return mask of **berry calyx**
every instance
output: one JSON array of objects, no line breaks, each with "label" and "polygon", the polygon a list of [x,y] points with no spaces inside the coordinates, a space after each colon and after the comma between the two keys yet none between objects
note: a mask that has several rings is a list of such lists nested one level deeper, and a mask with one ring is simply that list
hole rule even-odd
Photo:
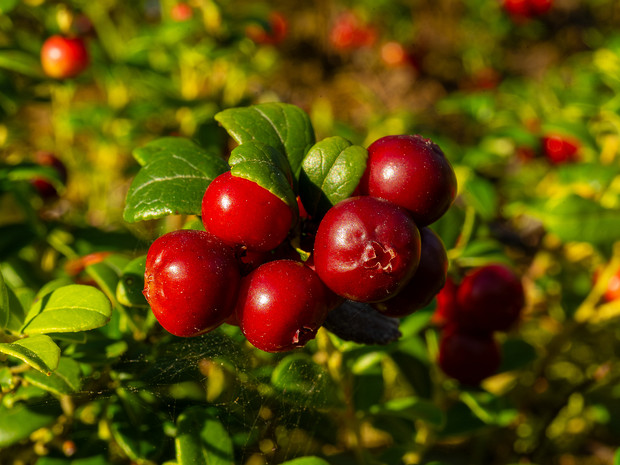
[{"label": "berry calyx", "polygon": [[457,189],[457,180],[451,165],[440,148],[430,140],[417,135],[395,135],[381,138],[371,144],[368,148],[367,167],[358,187],[358,193],[388,200],[410,211],[417,226],[421,227],[433,223],[445,213],[454,201]]},{"label": "berry calyx", "polygon": [[383,302],[373,304],[374,308],[387,316],[402,318],[428,305],[437,294],[445,285],[448,266],[448,257],[443,243],[437,234],[429,228],[421,228],[420,232],[421,242],[421,254],[419,264],[413,276],[395,296]]},{"label": "berry calyx", "polygon": [[287,236],[294,220],[293,211],[285,202],[254,182],[234,175],[227,171],[214,179],[207,188],[202,201],[202,219],[205,229],[229,245],[244,247],[251,251],[267,251],[272,250],[282,243]]},{"label": "berry calyx", "polygon": [[178,230],[166,234],[155,240],[147,252],[144,294],[156,318],[164,329],[177,336],[186,337],[194,336],[214,329],[227,319],[234,311],[240,279],[240,275],[233,249],[214,236],[204,231],[192,230]]},{"label": "berry calyx", "polygon": [[328,312],[326,288],[314,271],[298,261],[286,260],[277,260],[263,264],[242,279],[236,310],[236,319],[242,332],[251,344],[257,348],[267,352],[277,352],[288,351],[302,346],[315,337],[317,331],[324,321]]},{"label": "berry calyx", "polygon": [[41,50],[41,63],[45,74],[52,78],[61,79],[71,78],[77,76],[89,66],[89,54],[83,39],[76,37],[74,38],[55,35],[47,39],[44,43]]},{"label": "berry calyx", "polygon": [[488,377],[496,373],[501,363],[501,355],[499,347],[492,333],[488,332],[473,333],[465,331],[461,328],[453,326],[444,330],[440,339],[438,360],[440,368],[447,375],[466,385],[475,386]]},{"label": "berry calyx", "polygon": [[518,320],[525,301],[524,290],[520,278],[507,266],[500,264],[493,264],[478,268],[465,275],[458,288],[456,296],[455,321],[460,326],[480,331],[508,331]]},{"label": "berry calyx", "polygon": [[401,289],[414,273],[420,260],[420,234],[410,215],[403,209],[392,203],[372,197],[352,197],[341,202],[332,207],[323,218],[317,231],[314,247],[314,262],[317,272],[325,284],[338,295],[351,300],[363,302],[377,302],[388,299]]}]

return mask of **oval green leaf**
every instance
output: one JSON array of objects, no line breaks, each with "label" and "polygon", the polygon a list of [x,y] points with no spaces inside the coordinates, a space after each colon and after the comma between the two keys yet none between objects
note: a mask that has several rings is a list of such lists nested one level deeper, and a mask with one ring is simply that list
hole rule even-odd
[{"label": "oval green leaf", "polygon": [[25,314],[24,307],[15,292],[9,287],[7,287],[8,301],[8,305],[10,309],[9,316],[6,326],[6,329],[18,333],[24,322]]},{"label": "oval green leaf", "polygon": [[315,144],[309,151],[303,160],[299,180],[299,189],[302,202],[310,216],[321,217],[335,204],[351,196],[358,184],[365,170],[368,153],[364,147],[355,145],[340,136],[335,136],[323,140]]},{"label": "oval green leaf", "polygon": [[200,214],[202,198],[207,187],[214,178],[228,170],[228,164],[219,156],[203,149],[192,143],[180,138],[158,147],[158,153],[144,156],[146,163],[140,170],[134,179],[127,194],[124,212],[124,219],[128,222],[133,222],[158,218],[168,215],[179,214]]},{"label": "oval green leaf", "polygon": [[0,352],[19,359],[36,369],[48,375],[57,368],[60,358],[60,349],[52,339],[46,335],[35,335],[33,336],[18,340],[11,343],[0,343]]},{"label": "oval green leaf", "polygon": [[57,402],[48,402],[29,405],[19,403],[11,408],[4,405],[0,405],[0,448],[7,447],[23,439],[27,438],[33,432],[39,429],[54,423],[62,411]]},{"label": "oval green leaf", "polygon": [[[77,392],[81,386],[81,371],[78,362],[66,357],[61,357],[57,368],[54,372],[47,376],[39,372],[32,371],[24,373],[24,378],[32,384],[52,393],[58,395],[68,395]],[[32,336],[35,337],[44,337],[42,336]]]},{"label": "oval green leaf", "polygon": [[177,435],[175,441],[177,462],[181,465],[235,465],[234,453],[232,440],[224,427],[214,414],[205,408],[197,407],[192,407],[185,410],[177,419]]},{"label": "oval green leaf", "polygon": [[161,137],[133,150],[132,155],[142,167],[159,156],[174,153],[191,153],[197,150],[202,150],[195,143],[188,139],[180,137]]},{"label": "oval green leaf", "polygon": [[233,139],[240,144],[252,141],[259,141],[275,148],[286,155],[295,176],[297,177],[301,168],[301,163],[309,147],[313,145],[315,141],[314,130],[309,117],[301,108],[291,104],[272,102],[250,106],[228,109],[216,114],[215,118],[226,130]]},{"label": "oval green leaf", "polygon": [[297,212],[297,205],[296,198],[291,186],[290,169],[286,160],[277,149],[258,141],[250,141],[236,147],[232,152],[229,159],[232,175],[253,181],[279,198]]},{"label": "oval green leaf", "polygon": [[0,270],[0,328],[4,329],[8,326],[10,315],[9,298],[8,289],[4,281],[3,275]]},{"label": "oval green leaf", "polygon": [[59,332],[74,332],[88,330],[103,326],[109,321],[112,311],[111,303],[101,291],[92,286],[80,285],[71,285],[58,288],[34,303],[27,315],[22,330],[23,334],[35,334]]}]

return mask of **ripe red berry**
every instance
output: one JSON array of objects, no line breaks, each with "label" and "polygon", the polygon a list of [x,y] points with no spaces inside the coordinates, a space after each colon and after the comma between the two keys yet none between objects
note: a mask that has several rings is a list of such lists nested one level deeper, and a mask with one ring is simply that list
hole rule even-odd
[{"label": "ripe red berry", "polygon": [[338,295],[352,300],[364,302],[379,302],[393,296],[406,283],[416,270],[420,259],[420,234],[409,214],[403,209],[392,203],[372,197],[352,197],[337,204],[330,209],[321,221],[316,235],[314,249],[314,261],[317,272],[324,283]]},{"label": "ripe red berry", "polygon": [[451,326],[442,332],[439,348],[439,366],[445,374],[464,384],[473,386],[478,385],[481,381],[497,372],[501,362],[501,355],[499,347],[492,333],[470,333],[455,326]]},{"label": "ripe red berry", "polygon": [[371,26],[366,24],[353,12],[348,11],[341,14],[336,20],[330,32],[330,41],[335,49],[342,51],[348,51],[373,45],[376,39],[377,34],[375,29]]},{"label": "ripe red berry", "polygon": [[89,54],[83,39],[78,37],[73,38],[54,35],[47,39],[44,43],[41,50],[41,63],[45,74],[53,78],[60,79],[75,77],[87,68],[89,64]]},{"label": "ripe red berry", "polygon": [[[607,283],[603,297],[604,302],[610,302],[620,300],[620,269],[618,269],[614,275],[612,275]],[[603,269],[597,269],[593,277],[593,282],[594,284],[598,282],[600,278],[600,274]]]},{"label": "ripe red berry", "polygon": [[179,2],[172,7],[170,11],[170,16],[172,20],[178,22],[182,22],[187,21],[192,18],[193,14],[193,10],[191,6],[186,3]]},{"label": "ripe red berry", "polygon": [[[67,180],[67,169],[63,162],[50,152],[40,151],[35,154],[35,161],[38,165],[45,166],[49,166],[55,169],[60,179],[65,184]],[[53,199],[59,196],[56,189],[47,179],[37,177],[30,181],[43,199]]]},{"label": "ripe red berry", "polygon": [[276,260],[262,265],[242,279],[236,310],[237,321],[241,330],[250,343],[259,349],[269,352],[281,352],[304,346],[307,342],[315,337],[317,331],[324,321],[328,312],[325,287],[315,272],[302,263],[291,260]]},{"label": "ripe red berry", "polygon": [[422,227],[434,222],[446,212],[454,200],[457,189],[457,181],[451,165],[439,147],[430,140],[417,135],[387,136],[377,140],[368,147],[368,158],[366,170],[360,182],[357,192],[387,200],[403,207],[410,211],[417,226]]},{"label": "ripe red berry", "polygon": [[252,181],[239,177],[233,176],[229,171],[219,176],[210,183],[204,195],[202,203],[202,219],[205,229],[230,245],[237,246],[245,246],[248,250],[257,251],[267,251],[275,248],[285,240],[292,225],[294,217],[292,209],[272,193]]},{"label": "ripe red berry", "polygon": [[456,310],[456,300],[457,286],[451,277],[448,276],[444,285],[437,295],[437,306],[432,318],[433,323],[439,326],[443,326],[454,323]]},{"label": "ripe red berry", "polygon": [[580,145],[578,141],[569,137],[557,134],[548,134],[542,138],[543,153],[550,163],[557,165],[560,164],[574,162],[578,160]]},{"label": "ripe red berry", "polygon": [[448,257],[443,243],[437,234],[429,228],[421,228],[420,232],[421,242],[421,254],[418,268],[413,276],[395,296],[383,302],[373,304],[374,308],[387,316],[396,317],[404,317],[428,305],[437,294],[445,286],[448,264]]},{"label": "ripe red berry", "polygon": [[261,25],[255,24],[249,25],[246,29],[246,35],[257,44],[276,45],[282,42],[286,38],[288,31],[288,21],[282,13],[275,11],[269,15],[268,26],[267,28]]},{"label": "ripe red berry", "polygon": [[230,316],[235,306],[240,279],[240,274],[233,250],[208,232],[193,230],[178,230],[166,234],[154,241],[148,251],[146,263],[144,294],[157,320],[167,331],[177,336],[187,337],[194,336],[211,330],[218,326]]},{"label": "ripe red berry", "polygon": [[524,304],[524,291],[520,278],[510,269],[504,265],[498,264],[492,264],[475,269],[465,276],[458,287],[456,298],[455,321],[460,326],[481,331],[506,331],[517,322]]}]

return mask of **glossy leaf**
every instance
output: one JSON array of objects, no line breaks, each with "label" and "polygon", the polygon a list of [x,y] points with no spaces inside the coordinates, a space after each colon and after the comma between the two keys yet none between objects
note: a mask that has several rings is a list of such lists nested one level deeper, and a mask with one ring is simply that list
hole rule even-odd
[{"label": "glossy leaf", "polygon": [[123,269],[122,274],[118,282],[116,290],[116,298],[120,304],[131,307],[148,307],[148,303],[143,295],[146,260],[146,255],[134,259]]},{"label": "glossy leaf", "polygon": [[290,168],[287,161],[277,149],[257,141],[250,141],[235,148],[230,155],[229,162],[231,169],[231,174],[254,182],[270,192],[294,209],[298,208],[296,198],[291,186],[292,179],[290,175]]},{"label": "glossy leaf", "polygon": [[91,286],[81,285],[70,285],[55,290],[34,303],[27,315],[22,330],[23,334],[32,334],[62,332],[72,332],[88,330],[103,326],[109,321],[112,311],[111,303],[101,291]]},{"label": "glossy leaf", "polygon": [[132,151],[132,155],[140,165],[144,166],[158,157],[162,155],[166,156],[172,153],[192,153],[198,150],[203,150],[195,144],[195,143],[188,139],[180,137],[163,137],[152,141],[140,147],[136,148]]},{"label": "glossy leaf", "polygon": [[358,146],[339,136],[335,136],[323,140],[315,144],[309,151],[303,160],[299,182],[300,197],[305,208],[312,217],[324,215],[331,206],[351,196],[358,184],[365,170],[368,153],[364,147]]},{"label": "glossy leaf", "polygon": [[228,109],[216,114],[215,118],[226,130],[234,140],[240,144],[256,140],[271,146],[285,154],[296,177],[301,169],[301,163],[309,147],[313,145],[315,141],[314,129],[308,116],[302,109],[294,105],[274,102],[272,103],[264,103],[251,106]]},{"label": "glossy leaf", "polygon": [[18,359],[47,375],[57,368],[60,357],[60,349],[49,336],[43,335],[36,335],[26,338],[17,340],[11,343],[0,343],[0,352]]},{"label": "glossy leaf", "polygon": [[24,378],[30,383],[54,394],[59,395],[68,395],[77,392],[81,386],[81,372],[79,364],[75,361],[66,357],[61,357],[56,370],[51,375],[47,376],[40,373],[31,371],[24,374]]},{"label": "glossy leaf", "polygon": [[3,329],[7,328],[9,321],[10,315],[9,298],[8,289],[6,285],[1,270],[0,272],[0,328]]},{"label": "glossy leaf", "polygon": [[23,403],[19,403],[10,408],[5,405],[0,405],[0,448],[7,447],[20,441],[27,438],[33,432],[39,429],[53,424],[62,411],[58,403],[53,401],[42,403],[36,403],[29,405]]},{"label": "glossy leaf", "polygon": [[235,464],[233,445],[231,438],[221,422],[209,410],[199,407],[192,407],[183,411],[177,420],[177,433],[175,441],[177,461],[179,465],[231,465]]},{"label": "glossy leaf", "polygon": [[137,174],[132,183],[127,194],[124,215],[124,219],[129,222],[159,218],[167,215],[180,214],[200,214],[202,198],[207,187],[214,178],[228,169],[228,164],[219,156],[206,151],[194,144],[188,145],[186,140],[171,138],[165,144],[157,145],[158,155],[151,152],[146,155],[142,154],[146,163]]}]

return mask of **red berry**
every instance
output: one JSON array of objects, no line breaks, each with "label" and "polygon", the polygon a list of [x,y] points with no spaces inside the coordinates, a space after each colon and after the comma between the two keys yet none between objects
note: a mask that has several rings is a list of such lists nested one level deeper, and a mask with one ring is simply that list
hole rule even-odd
[{"label": "red berry", "polygon": [[413,276],[397,295],[383,302],[374,304],[373,307],[385,315],[393,317],[404,317],[428,305],[437,294],[445,286],[448,264],[448,257],[442,241],[430,228],[421,228],[420,232],[421,242],[421,254],[418,268]]},{"label": "red berry", "polygon": [[321,221],[316,236],[314,250],[314,261],[317,272],[325,284],[337,294],[348,299],[364,302],[379,302],[393,296],[406,283],[416,270],[420,259],[420,234],[409,214],[403,209],[389,202],[371,197],[352,197],[337,204],[330,209]]},{"label": "red berry", "polygon": [[517,322],[524,304],[524,291],[520,278],[506,266],[499,264],[485,266],[475,269],[466,275],[458,287],[456,303],[456,313],[455,317],[456,323],[460,326],[482,331],[506,331]]},{"label": "red berry", "polygon": [[276,45],[282,42],[286,38],[288,31],[288,20],[279,12],[273,11],[269,17],[269,24],[267,29],[261,25],[253,24],[246,28],[246,35],[257,44]]},{"label": "red berry", "polygon": [[330,41],[336,50],[347,51],[372,45],[375,41],[376,37],[376,30],[363,22],[357,15],[352,12],[343,12],[337,19],[330,32]]},{"label": "red berry", "polygon": [[610,278],[606,291],[604,295],[605,300],[609,302],[613,301],[620,300],[620,270],[618,270],[615,275]]},{"label": "red berry", "polygon": [[179,230],[165,234],[154,241],[148,251],[146,263],[144,294],[160,324],[169,332],[177,336],[187,337],[194,336],[214,329],[228,318],[234,310],[240,279],[240,275],[233,249],[209,233],[196,230]]},{"label": "red berry", "polygon": [[187,21],[192,18],[193,14],[193,10],[191,6],[186,3],[180,2],[174,5],[170,11],[170,15],[171,19],[177,22],[182,22]]},{"label": "red berry", "polygon": [[[50,152],[40,151],[35,154],[35,161],[38,165],[51,167],[55,169],[59,176],[60,180],[65,184],[67,180],[67,169],[63,162]],[[56,189],[47,179],[37,177],[30,181],[43,199],[53,199],[59,196]]]},{"label": "red berry", "polygon": [[464,331],[453,325],[442,332],[439,348],[439,366],[445,374],[464,384],[473,386],[478,385],[481,381],[495,373],[501,364],[501,355],[499,347],[492,333],[472,333]]},{"label": "red berry", "polygon": [[422,227],[434,222],[444,214],[451,205],[456,195],[457,185],[455,174],[449,162],[439,147],[430,140],[417,135],[397,135],[384,137],[374,142],[368,148],[368,158],[366,170],[360,182],[359,189],[360,193],[384,199],[406,208],[411,212],[416,225]]},{"label": "red berry", "polygon": [[60,79],[75,77],[87,68],[89,64],[89,54],[83,39],[78,37],[72,38],[55,35],[46,40],[43,45],[41,51],[41,63],[45,74],[53,78]]},{"label": "red berry", "polygon": [[542,138],[543,153],[548,160],[553,164],[560,164],[574,162],[578,160],[578,154],[580,146],[578,141],[569,137],[557,134],[548,134]]},{"label": "red berry", "polygon": [[444,285],[437,295],[437,306],[432,318],[432,322],[438,326],[442,326],[454,323],[456,310],[456,300],[457,286],[450,276],[448,276]]},{"label": "red berry", "polygon": [[227,244],[235,246],[245,246],[248,250],[257,251],[267,251],[275,248],[284,241],[288,234],[294,218],[292,209],[276,196],[256,183],[240,177],[232,176],[229,171],[219,176],[210,183],[204,195],[202,203],[202,219],[205,229],[221,239]]},{"label": "red berry", "polygon": [[309,340],[314,338],[317,331],[327,317],[326,288],[315,272],[300,262],[289,260],[276,260],[262,265],[242,279],[236,310],[237,321],[243,333],[250,343],[259,349],[269,352],[281,352],[304,346]]}]

